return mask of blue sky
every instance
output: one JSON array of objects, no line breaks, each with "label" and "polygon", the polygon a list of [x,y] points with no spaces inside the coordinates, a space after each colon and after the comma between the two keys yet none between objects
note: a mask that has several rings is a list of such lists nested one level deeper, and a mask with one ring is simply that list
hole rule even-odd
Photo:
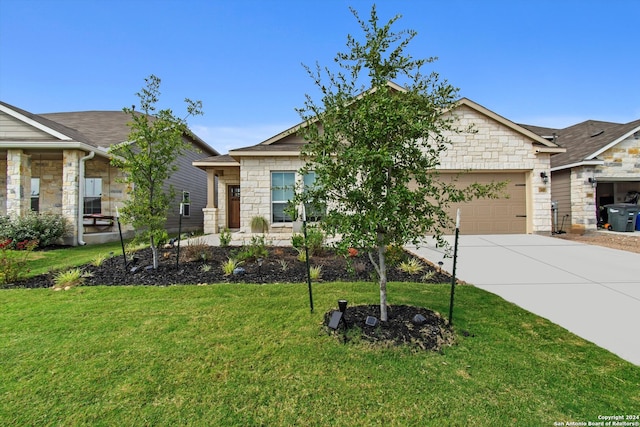
[{"label": "blue sky", "polygon": [[[188,120],[192,129],[222,154],[233,148],[255,144],[301,121],[294,108],[302,106],[305,93],[314,93],[314,85],[300,64],[332,65],[336,53],[344,51],[347,33],[362,38],[359,26],[348,8],[352,5],[364,18],[368,17],[372,1],[353,0],[0,0],[0,99],[34,113],[92,110],[117,110],[138,102],[134,94],[144,86],[144,78],[153,73],[162,79],[160,105],[182,115],[184,97],[203,100],[205,115]],[[440,57],[431,68],[458,88],[462,95],[515,122],[560,128],[588,119],[627,122],[640,118],[640,35],[637,31],[640,0],[383,0],[376,2],[381,22],[401,13],[402,17],[393,28],[415,30],[419,33],[407,50],[414,58]]]}]

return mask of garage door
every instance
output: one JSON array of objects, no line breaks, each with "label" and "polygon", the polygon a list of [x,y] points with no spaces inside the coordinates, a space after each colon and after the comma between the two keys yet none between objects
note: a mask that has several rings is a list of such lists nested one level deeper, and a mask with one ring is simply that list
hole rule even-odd
[{"label": "garage door", "polygon": [[[487,184],[493,181],[509,181],[505,192],[509,195],[509,199],[480,199],[465,203],[453,204],[450,210],[450,214],[454,219],[457,207],[461,209],[461,217],[460,232],[467,235],[476,234],[526,234],[526,194],[525,173],[468,173],[458,176],[458,182],[460,186],[466,186],[475,182]],[[453,180],[458,175],[444,173],[439,176],[444,180]]]}]

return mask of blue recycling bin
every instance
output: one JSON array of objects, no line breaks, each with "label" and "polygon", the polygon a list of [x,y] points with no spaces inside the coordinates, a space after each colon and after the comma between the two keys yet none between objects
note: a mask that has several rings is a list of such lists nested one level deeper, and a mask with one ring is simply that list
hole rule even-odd
[{"label": "blue recycling bin", "polygon": [[639,231],[640,231],[640,214],[637,214],[636,217],[636,230]]}]

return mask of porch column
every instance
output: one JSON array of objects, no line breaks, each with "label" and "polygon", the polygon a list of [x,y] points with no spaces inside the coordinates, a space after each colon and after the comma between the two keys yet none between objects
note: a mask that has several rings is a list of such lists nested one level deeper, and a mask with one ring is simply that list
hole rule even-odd
[{"label": "porch column", "polygon": [[203,210],[204,219],[203,230],[204,234],[215,234],[219,233],[217,207],[215,203],[215,195],[217,192],[217,184],[216,171],[212,169],[207,169],[207,202],[206,206]]},{"label": "porch column", "polygon": [[31,159],[30,155],[25,154],[23,150],[17,149],[8,149],[7,154],[6,211],[7,215],[11,217],[16,217],[25,215],[30,211],[31,205]]},{"label": "porch column", "polygon": [[572,217],[571,232],[582,234],[586,232],[597,230],[597,219],[595,195],[595,190],[592,184],[588,182],[588,178],[593,176],[594,172],[594,167],[583,167],[581,168],[572,168],[570,177],[571,181],[571,209]]},{"label": "porch column", "polygon": [[[77,150],[63,150],[63,171],[62,194],[62,215],[67,221],[69,227],[68,231],[68,235],[72,236],[77,236],[78,227],[83,225],[78,223],[78,218],[77,218],[80,199],[79,198],[79,159],[84,156],[84,152]],[[74,238],[74,245],[78,243]]]}]

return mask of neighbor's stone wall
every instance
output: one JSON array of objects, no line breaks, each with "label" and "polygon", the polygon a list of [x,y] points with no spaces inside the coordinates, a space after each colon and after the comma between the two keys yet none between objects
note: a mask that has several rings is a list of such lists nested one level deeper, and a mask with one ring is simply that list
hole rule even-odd
[{"label": "neighbor's stone wall", "polygon": [[550,178],[550,153],[536,153],[533,143],[529,138],[466,106],[462,106],[454,111],[460,128],[473,127],[475,133],[447,134],[451,143],[446,151],[442,152],[440,158],[441,163],[438,169],[456,171],[467,170],[471,172],[485,170],[526,172],[527,198],[527,233],[550,233],[552,224],[550,183],[544,184],[539,174],[544,171]]},{"label": "neighbor's stone wall", "polygon": [[25,215],[30,209],[31,177],[31,157],[22,150],[16,149],[7,149],[6,174],[6,214],[11,217],[16,217]]},{"label": "neighbor's stone wall", "polygon": [[588,182],[589,178],[594,176],[595,166],[585,166],[573,168],[570,175],[571,199],[571,233],[581,233],[597,230],[597,219],[595,191],[592,184]]},{"label": "neighbor's stone wall", "polygon": [[49,212],[57,214],[62,214],[62,192],[63,166],[61,160],[34,160],[32,163],[32,178],[40,178],[40,190],[39,207],[40,212]]},{"label": "neighbor's stone wall", "polygon": [[[6,185],[7,181],[7,174],[3,175],[0,174],[0,215],[6,215],[7,189]],[[7,164],[6,159],[0,159],[0,170],[7,171]]]},{"label": "neighbor's stone wall", "polygon": [[[292,232],[292,223],[271,223],[271,172],[296,172],[306,164],[297,156],[273,158],[253,157],[241,158],[241,166],[240,179],[242,183],[241,194],[241,231],[251,232],[251,219],[256,216],[262,216],[268,220],[270,227],[270,232],[274,233],[281,232]],[[300,181],[301,177],[296,175],[296,181]]]},{"label": "neighbor's stone wall", "polygon": [[628,177],[631,181],[640,179],[640,139],[635,139],[632,134],[626,139],[603,153],[598,157],[604,160],[604,164],[596,167],[594,172],[597,179],[601,179],[606,182],[606,178],[624,178]]},{"label": "neighbor's stone wall", "polygon": [[77,236],[78,228],[78,222],[77,218],[78,214],[79,177],[79,159],[84,156],[85,152],[77,150],[63,150],[63,155],[62,194],[62,215],[67,220],[68,228],[67,236]]}]

